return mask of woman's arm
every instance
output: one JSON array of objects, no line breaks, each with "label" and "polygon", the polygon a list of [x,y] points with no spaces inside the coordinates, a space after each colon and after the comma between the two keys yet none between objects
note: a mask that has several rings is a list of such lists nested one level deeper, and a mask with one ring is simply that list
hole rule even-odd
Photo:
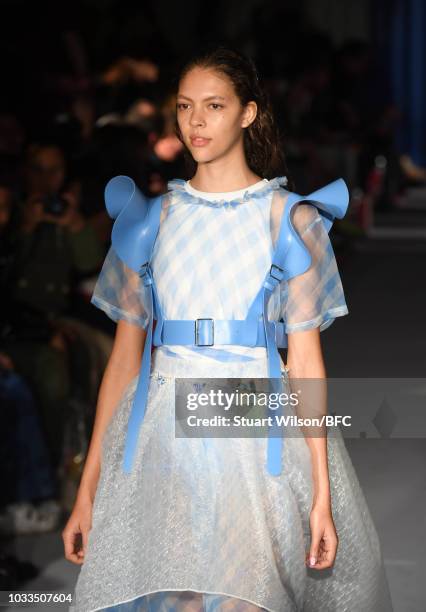
[{"label": "woman's arm", "polygon": [[99,391],[94,426],[88,451],[79,487],[72,512],[62,533],[66,559],[77,564],[84,563],[88,540],[88,535],[92,526],[92,509],[100,473],[102,443],[103,437],[109,422],[127,386],[139,371],[147,332],[141,326],[129,323],[124,320],[118,320],[113,348],[105,370]]},{"label": "woman's arm", "polygon": [[89,500],[93,502],[100,472],[101,448],[103,436],[115,409],[126,387],[139,371],[147,332],[140,326],[131,324],[124,320],[118,320],[113,348],[106,367],[99,390],[94,427],[77,495],[77,500]]},{"label": "woman's arm", "polygon": [[[327,430],[324,426],[319,428],[313,427],[315,435],[309,435],[309,428],[303,428],[306,442],[310,448],[312,465],[313,493],[312,507],[310,513],[311,542],[309,550],[306,554],[306,562],[313,569],[322,570],[333,566],[337,551],[338,539],[332,515],[332,510],[327,451]],[[306,417],[320,417],[327,413],[327,394],[325,366],[322,355],[319,327],[312,329],[288,334],[288,354],[287,365],[289,369],[290,387],[292,378],[297,379],[297,388],[302,390],[301,397],[302,413],[297,416]],[[308,379],[305,384],[303,379]]]},{"label": "woman's arm", "polygon": [[[289,369],[289,378],[306,379],[314,379],[319,381],[306,384],[307,392],[314,390],[317,400],[326,402],[326,394],[318,393],[322,388],[319,380],[327,378],[322,353],[319,328],[317,328],[288,334],[288,352],[287,365]],[[304,436],[311,452],[312,462],[312,472],[314,488],[314,496],[313,503],[329,506],[330,502],[330,494],[327,453],[327,438],[321,435],[314,437]],[[326,414],[326,405],[316,406],[315,415],[309,412],[311,406],[306,406],[303,416],[309,417],[319,414]]]}]

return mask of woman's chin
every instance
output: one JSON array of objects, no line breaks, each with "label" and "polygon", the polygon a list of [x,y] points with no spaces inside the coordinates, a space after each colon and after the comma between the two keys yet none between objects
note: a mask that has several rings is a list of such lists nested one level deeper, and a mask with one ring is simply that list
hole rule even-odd
[{"label": "woman's chin", "polygon": [[207,163],[213,161],[214,161],[215,157],[210,153],[207,153],[207,151],[201,151],[196,149],[194,150],[195,149],[191,150],[191,154],[193,158],[196,163]]}]

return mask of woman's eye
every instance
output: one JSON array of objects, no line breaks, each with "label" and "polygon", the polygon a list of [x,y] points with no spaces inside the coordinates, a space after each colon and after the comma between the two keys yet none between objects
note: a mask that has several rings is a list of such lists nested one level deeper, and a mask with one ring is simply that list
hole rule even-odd
[{"label": "woman's eye", "polygon": [[[185,103],[177,103],[176,106],[177,110],[186,110],[189,108],[189,104]],[[213,107],[214,110],[218,110],[223,108],[223,105],[216,103],[212,103],[208,106]]]}]

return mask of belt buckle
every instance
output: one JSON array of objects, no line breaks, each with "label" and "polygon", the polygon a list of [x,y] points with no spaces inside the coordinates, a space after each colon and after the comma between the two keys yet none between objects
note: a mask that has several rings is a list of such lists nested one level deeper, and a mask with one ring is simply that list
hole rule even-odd
[{"label": "belt buckle", "polygon": [[152,284],[152,280],[150,272],[150,262],[148,261],[146,262],[140,266],[139,272],[139,276],[140,276],[144,285],[144,286],[148,286]]},{"label": "belt buckle", "polygon": [[[195,345],[198,346],[213,346],[214,342],[214,320],[211,318],[199,318],[195,320]],[[200,343],[199,340],[199,322],[202,321],[210,321],[211,323],[210,327],[208,331],[210,336],[211,336],[211,343]]]},{"label": "belt buckle", "polygon": [[[269,273],[271,277],[278,281],[280,281],[283,279],[283,275],[284,269],[280,267],[275,264],[272,264],[270,268],[270,269]],[[275,268],[278,270],[279,270],[278,275],[278,277],[274,276],[272,269]]]},{"label": "belt buckle", "polygon": [[142,278],[147,274],[149,263],[149,261],[146,262],[140,266],[139,272],[139,276]]}]

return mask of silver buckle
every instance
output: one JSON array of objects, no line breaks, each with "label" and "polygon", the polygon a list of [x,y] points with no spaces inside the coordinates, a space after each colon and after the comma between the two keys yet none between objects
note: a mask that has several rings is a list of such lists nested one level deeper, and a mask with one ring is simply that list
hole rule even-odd
[{"label": "silver buckle", "polygon": [[[274,264],[272,264],[270,268],[270,269],[269,273],[271,277],[278,281],[280,281],[283,279],[283,275],[284,269],[283,269],[278,266]],[[273,268],[277,268],[275,269],[279,270],[278,277],[274,276],[273,272],[272,271]]]},{"label": "silver buckle", "polygon": [[139,275],[142,279],[147,273],[148,268],[149,264],[149,261],[146,262],[140,266]]},{"label": "silver buckle", "polygon": [[[212,346],[214,343],[214,320],[211,318],[200,318],[195,320],[195,345],[198,346]],[[211,343],[200,343],[199,340],[199,321],[210,321],[211,325],[209,331],[210,336],[211,334]]]},{"label": "silver buckle", "polygon": [[148,287],[153,284],[151,283],[153,282],[152,278],[152,274],[150,270],[150,262],[148,261],[141,265],[139,272],[139,275],[141,278],[144,286]]}]

